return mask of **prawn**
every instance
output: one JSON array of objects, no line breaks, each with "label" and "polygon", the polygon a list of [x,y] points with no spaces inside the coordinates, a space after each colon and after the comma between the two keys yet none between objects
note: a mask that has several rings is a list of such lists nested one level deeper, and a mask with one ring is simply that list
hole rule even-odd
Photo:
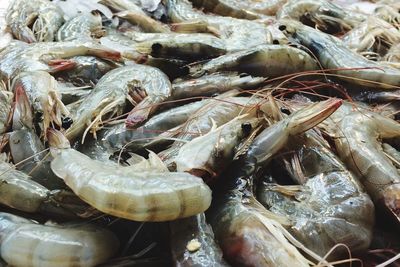
[{"label": "prawn", "polygon": [[5,154],[0,154],[0,204],[25,212],[32,213],[37,213],[37,212],[48,215],[67,218],[86,217],[85,213],[91,208],[88,205],[75,196],[64,190],[50,190],[31,179],[29,175],[15,169],[14,166],[7,162]]},{"label": "prawn", "polygon": [[195,76],[205,73],[212,73],[220,71],[237,71],[240,73],[246,73],[252,75],[264,77],[274,77],[304,71],[315,70],[319,68],[315,60],[305,52],[293,47],[286,45],[261,45],[254,48],[243,50],[218,57],[205,63],[192,66],[190,71]]},{"label": "prawn", "polygon": [[286,19],[292,19],[298,21],[312,22],[310,24],[316,28],[326,32],[332,32],[336,33],[350,30],[359,24],[367,18],[365,14],[354,11],[351,11],[337,5],[330,1],[322,0],[289,0],[277,13],[277,20]]},{"label": "prawn", "polygon": [[378,18],[374,17],[370,17],[342,37],[343,43],[352,50],[367,56],[371,54],[371,53],[375,54],[379,57],[385,55],[392,46],[400,42],[400,34],[396,28],[387,22]]},{"label": "prawn", "polygon": [[317,30],[292,20],[282,20],[280,28],[295,40],[309,49],[318,59],[324,69],[329,69],[341,79],[357,84],[374,88],[393,89],[400,86],[400,70],[371,61],[367,59],[346,47],[340,39]]},{"label": "prawn", "polygon": [[99,2],[111,8],[116,11],[117,11],[116,16],[125,19],[134,24],[142,28],[147,32],[162,33],[167,33],[171,31],[168,26],[158,21],[153,19],[146,14],[134,1],[124,0],[102,0]]},{"label": "prawn", "polygon": [[170,148],[159,153],[159,155],[166,164],[171,168],[175,165],[174,161],[179,152],[180,148],[184,145],[184,141],[191,141],[198,135],[204,135],[215,127],[218,127],[230,121],[241,114],[247,114],[251,117],[255,117],[259,110],[259,106],[263,101],[263,99],[247,97],[227,97],[223,94],[214,99],[216,101],[211,101],[198,110],[193,114],[189,118],[186,122],[176,129],[179,133],[175,137],[180,141],[175,141]]},{"label": "prawn", "polygon": [[132,126],[147,119],[149,115],[153,113],[157,107],[154,105],[163,101],[168,98],[171,92],[171,85],[167,76],[158,69],[148,66],[135,64],[129,66],[119,67],[109,72],[101,78],[95,87],[80,105],[76,111],[74,121],[72,125],[67,131],[67,138],[73,139],[93,128],[95,133],[97,126],[106,115],[112,113],[111,116],[117,114],[121,114],[126,104],[126,100],[130,99],[136,106],[128,116],[126,124]]},{"label": "prawn", "polygon": [[8,133],[7,132],[8,144],[13,161],[16,165],[16,168],[21,171],[30,175],[32,179],[49,189],[57,189],[64,188],[65,184],[53,174],[50,168],[49,154],[46,150],[44,145],[35,132],[34,128],[34,118],[28,98],[24,91],[18,90],[16,93],[15,103],[12,114],[13,126],[13,131]]},{"label": "prawn", "polygon": [[252,129],[256,128],[260,120],[248,116],[245,114],[240,116],[239,116],[215,129],[212,129],[207,133],[201,136],[195,138],[189,142],[185,143],[180,149],[175,161],[177,171],[185,171],[197,176],[201,177],[208,183],[214,182],[215,178],[219,176],[233,159],[235,154],[235,149],[243,139],[249,135]]},{"label": "prawn", "polygon": [[190,2],[186,0],[168,0],[166,3],[167,12],[172,22],[176,24],[173,25],[174,30],[178,31],[181,25],[185,28],[187,32],[202,32],[207,31],[215,34],[225,41],[226,45],[226,49],[230,52],[246,49],[267,43],[272,43],[272,35],[269,29],[264,25],[255,21],[205,14],[201,11],[195,10]]},{"label": "prawn", "polygon": [[248,19],[256,19],[265,18],[261,15],[271,16],[275,16],[277,12],[288,0],[274,0],[270,1],[248,0],[230,0],[232,1],[220,0],[217,1],[213,0],[192,0],[197,6],[201,3],[206,9],[211,11],[217,14],[230,16],[232,17]]},{"label": "prawn", "polygon": [[233,17],[241,19],[245,19],[252,20],[261,18],[262,16],[249,10],[240,7],[235,3],[231,1],[221,0],[191,0],[195,7],[199,8],[203,8],[207,12],[212,12],[219,15]]},{"label": "prawn", "polygon": [[[313,104],[304,109],[297,112],[265,129],[254,139],[246,153],[233,163],[232,168],[224,180],[225,188],[221,195],[215,198],[207,215],[212,226],[218,241],[228,262],[240,266],[308,266],[310,262],[285,238],[291,236],[284,232],[282,225],[287,223],[286,219],[269,213],[253,196],[253,177],[275,154],[285,146],[291,136],[304,132],[318,124],[335,111],[341,104],[340,100],[331,99],[317,104]],[[309,255],[318,258],[314,253],[307,251]]]},{"label": "prawn", "polygon": [[400,199],[400,174],[390,158],[385,155],[379,140],[391,138],[399,139],[400,135],[400,124],[396,121],[371,111],[358,107],[359,110],[354,110],[351,104],[347,103],[343,107],[333,114],[332,119],[335,127],[323,124],[323,128],[334,137],[335,145],[339,156],[358,177],[377,207],[387,212],[394,221],[399,225],[400,219],[399,207]]},{"label": "prawn", "polygon": [[236,89],[238,88],[243,90],[250,89],[254,89],[258,87],[263,84],[266,79],[263,77],[255,77],[250,75],[233,73],[231,72],[215,72],[217,73],[207,74],[197,78],[179,79],[174,80],[172,84],[172,99],[182,99],[199,96],[210,96],[217,93],[223,93],[228,91],[232,89]]},{"label": "prawn", "polygon": [[55,266],[95,266],[104,262],[115,254],[119,246],[119,241],[113,233],[103,228],[93,225],[88,224],[80,225],[42,225],[30,220],[11,214],[2,212],[0,215],[0,255],[9,265],[16,266],[46,267]]},{"label": "prawn", "polygon": [[315,131],[311,130],[301,135],[292,137],[290,143],[287,148],[278,159],[280,163],[283,157],[283,165],[297,185],[283,186],[275,183],[265,182],[258,188],[258,199],[267,209],[276,214],[284,216],[291,222],[285,226],[293,235],[298,240],[307,247],[321,256],[327,255],[332,247],[338,244],[344,244],[352,251],[362,251],[368,248],[372,238],[372,230],[374,223],[374,206],[371,200],[357,179],[336,156],[329,149],[322,138]]},{"label": "prawn", "polygon": [[21,0],[14,0],[9,6],[6,16],[6,21],[14,37],[27,43],[38,42],[53,42],[57,31],[61,26],[64,21],[62,11],[52,2],[45,0],[32,0],[28,2]]},{"label": "prawn", "polygon": [[6,82],[10,81],[21,72],[26,71],[30,71],[43,70],[51,73],[73,68],[75,64],[73,61],[66,59],[74,56],[83,55],[90,55],[99,57],[104,59],[108,59],[117,61],[121,60],[121,56],[119,52],[110,49],[96,43],[74,40],[76,41],[64,42],[47,42],[28,44],[19,41],[15,41],[5,49],[0,52],[0,78]]},{"label": "prawn", "polygon": [[13,81],[12,87],[15,94],[16,101],[23,101],[27,102],[18,106],[31,106],[33,111],[32,115],[37,121],[43,134],[46,132],[47,128],[54,124],[60,126],[62,125],[62,116],[69,116],[69,112],[61,100],[61,95],[58,90],[58,83],[50,74],[44,71],[34,71],[30,72],[21,72]]},{"label": "prawn", "polygon": [[94,36],[94,38],[98,38],[102,37],[105,33],[102,29],[102,19],[100,13],[97,11],[91,11],[93,12],[79,14],[62,25],[58,31],[56,37],[57,41],[72,41],[77,39],[86,40],[91,40]]},{"label": "prawn", "polygon": [[191,61],[200,59],[217,57],[226,53],[227,52],[224,40],[209,34],[201,33],[194,34],[180,33],[160,33],[156,34],[146,33],[135,33],[128,36],[132,39],[137,42],[134,46],[135,50],[143,54],[148,54],[154,57],[181,59]]},{"label": "prawn", "polygon": [[160,113],[151,118],[141,126],[135,129],[127,128],[124,123],[118,124],[112,127],[104,134],[103,141],[111,150],[116,151],[124,149],[131,151],[143,145],[144,146],[161,133],[172,129],[186,122],[192,114],[208,103],[208,100],[203,100],[176,107]]},{"label": "prawn", "polygon": [[200,178],[182,172],[170,173],[154,153],[150,154],[150,161],[142,161],[132,166],[124,167],[113,164],[93,160],[87,156],[71,148],[67,139],[58,131],[49,128],[48,138],[53,158],[51,165],[53,172],[58,176],[82,199],[97,209],[111,215],[137,221],[165,221],[192,216],[205,211],[209,207],[211,200],[211,191],[208,187]]}]

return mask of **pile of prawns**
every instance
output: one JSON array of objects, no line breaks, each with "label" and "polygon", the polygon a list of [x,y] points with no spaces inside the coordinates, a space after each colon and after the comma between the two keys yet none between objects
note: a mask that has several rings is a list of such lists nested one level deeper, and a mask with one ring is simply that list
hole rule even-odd
[{"label": "pile of prawns", "polygon": [[0,266],[324,266],[345,265],[388,266],[400,258],[400,240],[396,237],[400,224],[400,124],[398,120],[400,92],[400,4],[394,0],[370,1],[284,0],[121,0],[79,1],[15,0],[10,3],[5,16],[6,26],[0,37]]}]

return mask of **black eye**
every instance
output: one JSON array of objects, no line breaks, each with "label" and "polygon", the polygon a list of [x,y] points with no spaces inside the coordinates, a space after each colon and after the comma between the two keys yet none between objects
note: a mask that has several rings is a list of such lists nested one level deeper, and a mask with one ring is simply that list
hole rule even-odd
[{"label": "black eye", "polygon": [[62,119],[62,127],[65,129],[67,129],[72,125],[73,121],[70,117],[66,117]]},{"label": "black eye", "polygon": [[162,50],[162,45],[159,43],[155,43],[151,46],[152,52],[152,53],[156,53],[160,52],[161,48]]},{"label": "black eye", "polygon": [[239,76],[241,78],[243,78],[251,75],[248,74],[246,73],[240,73]]},{"label": "black eye", "polygon": [[249,123],[243,123],[241,126],[243,132],[246,136],[250,134],[252,129],[252,125]]},{"label": "black eye", "polygon": [[160,21],[166,23],[167,23],[168,19],[168,17],[164,14],[162,14],[160,18]]},{"label": "black eye", "polygon": [[286,30],[286,26],[285,25],[281,25],[277,28],[281,31],[282,31]]},{"label": "black eye", "polygon": [[279,40],[274,39],[272,43],[276,45],[278,45],[279,44]]},{"label": "black eye", "polygon": [[288,109],[284,108],[280,108],[281,112],[287,115],[290,115],[291,113]]}]

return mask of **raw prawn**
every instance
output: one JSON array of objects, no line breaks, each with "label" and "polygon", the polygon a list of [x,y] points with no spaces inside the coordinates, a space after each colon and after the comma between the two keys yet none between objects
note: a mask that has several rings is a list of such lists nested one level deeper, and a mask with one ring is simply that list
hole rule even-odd
[{"label": "raw prawn", "polygon": [[0,255],[7,263],[13,266],[26,267],[77,266],[95,266],[105,261],[115,254],[119,246],[119,242],[113,233],[105,229],[89,224],[77,225],[41,225],[33,221],[7,213],[0,213]]},{"label": "raw prawn", "polygon": [[62,13],[54,3],[46,0],[32,0],[28,1],[20,0],[15,0],[9,4],[9,8],[6,15],[6,21],[10,28],[15,38],[29,43],[36,42],[53,42],[57,31],[64,21]]},{"label": "raw prawn", "polygon": [[[298,240],[308,248],[322,256],[326,255],[335,244],[344,244],[352,251],[361,251],[367,249],[372,239],[372,229],[374,225],[374,206],[370,198],[364,191],[358,180],[330,150],[320,136],[314,131],[310,130],[303,135],[292,137],[289,146],[282,154],[284,165],[290,175],[298,185],[283,186],[275,183],[265,182],[258,189],[258,198],[261,203],[272,212],[286,217],[290,223],[285,226],[293,235]],[[276,159],[281,161],[281,156]]]},{"label": "raw prawn", "polygon": [[71,148],[68,141],[60,132],[53,130],[48,130],[48,137],[53,157],[51,167],[55,174],[64,180],[67,185],[82,199],[97,209],[111,215],[137,221],[165,221],[192,216],[204,211],[209,207],[211,200],[211,191],[201,179],[186,173],[170,173],[155,154],[150,154],[150,160],[126,167],[119,166],[90,159],[89,157]]}]

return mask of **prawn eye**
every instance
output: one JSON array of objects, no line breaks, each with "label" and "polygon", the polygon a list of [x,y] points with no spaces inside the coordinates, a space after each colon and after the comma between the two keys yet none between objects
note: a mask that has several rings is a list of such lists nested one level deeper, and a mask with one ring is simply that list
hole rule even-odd
[{"label": "prawn eye", "polygon": [[72,118],[68,117],[66,117],[62,119],[62,128],[67,129],[71,126],[73,122]]},{"label": "prawn eye", "polygon": [[246,136],[250,134],[252,129],[252,125],[249,123],[244,123],[241,125],[242,131]]},{"label": "prawn eye", "polygon": [[279,43],[279,40],[275,39],[274,39],[272,43],[276,45],[280,44]]},{"label": "prawn eye", "polygon": [[164,14],[162,14],[160,18],[160,21],[166,23],[168,21],[168,17]]},{"label": "prawn eye", "polygon": [[281,25],[277,28],[281,31],[285,31],[286,30],[286,26],[285,25]]},{"label": "prawn eye", "polygon": [[153,44],[152,44],[151,48],[153,53],[159,53],[161,51],[162,47],[163,46],[159,43],[155,43]]},{"label": "prawn eye", "polygon": [[288,109],[284,108],[280,108],[280,111],[285,114],[288,115],[292,114],[291,113]]}]

